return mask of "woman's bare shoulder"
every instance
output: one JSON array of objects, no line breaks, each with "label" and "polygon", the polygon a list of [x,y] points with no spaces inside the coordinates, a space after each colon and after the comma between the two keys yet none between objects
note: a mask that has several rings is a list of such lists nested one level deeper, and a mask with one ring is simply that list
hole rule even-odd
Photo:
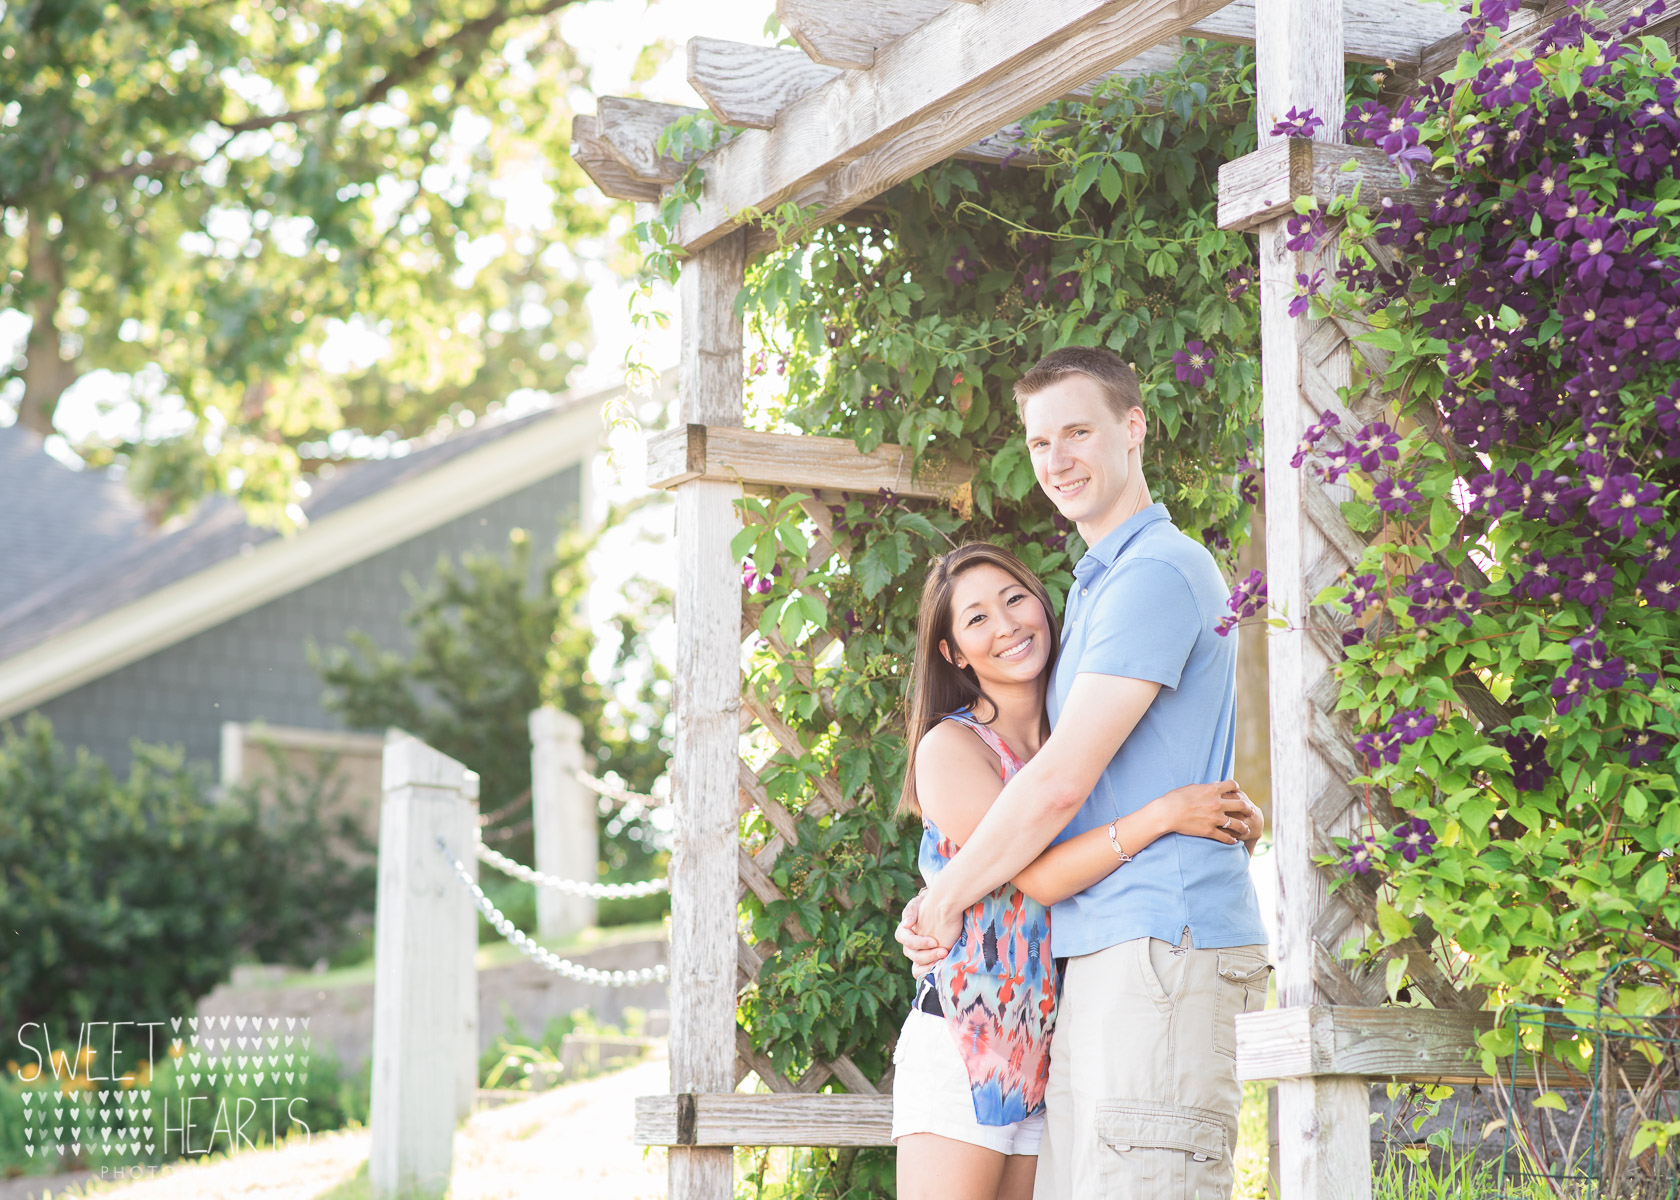
[{"label": "woman's bare shoulder", "polygon": [[917,759],[918,783],[922,778],[922,770],[944,770],[975,764],[990,766],[994,764],[996,756],[976,732],[959,721],[941,719],[925,732],[918,744]]}]

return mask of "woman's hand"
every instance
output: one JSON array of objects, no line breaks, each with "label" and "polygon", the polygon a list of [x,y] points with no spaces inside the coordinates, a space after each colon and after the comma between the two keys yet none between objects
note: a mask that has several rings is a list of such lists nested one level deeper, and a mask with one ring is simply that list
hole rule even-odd
[{"label": "woman's hand", "polygon": [[1187,785],[1174,789],[1152,802],[1161,808],[1163,819],[1169,831],[1233,844],[1241,840],[1252,848],[1259,837],[1263,826],[1262,814],[1233,779],[1215,783]]}]

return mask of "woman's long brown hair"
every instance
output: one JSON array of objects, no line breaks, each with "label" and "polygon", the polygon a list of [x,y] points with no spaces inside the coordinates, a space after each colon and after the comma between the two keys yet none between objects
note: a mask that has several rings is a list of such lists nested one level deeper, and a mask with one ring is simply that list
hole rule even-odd
[{"label": "woman's long brown hair", "polygon": [[1037,576],[1009,551],[988,542],[965,543],[935,560],[926,577],[920,603],[906,735],[908,753],[898,809],[899,815],[920,816],[921,810],[915,787],[915,767],[919,743],[924,734],[945,716],[984,701],[991,704],[971,667],[958,668],[939,651],[942,640],[955,650],[952,616],[952,595],[958,576],[980,565],[996,566],[1017,581],[1040,601],[1049,624],[1049,663],[1053,664],[1059,650],[1059,635],[1049,594]]}]

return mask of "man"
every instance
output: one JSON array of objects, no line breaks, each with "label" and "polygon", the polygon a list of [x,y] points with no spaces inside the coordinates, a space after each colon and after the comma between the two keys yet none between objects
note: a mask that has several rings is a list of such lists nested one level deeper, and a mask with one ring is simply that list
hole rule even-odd
[{"label": "man", "polygon": [[[1209,552],[1173,527],[1164,506],[1152,502],[1140,457],[1148,423],[1136,376],[1117,355],[1103,349],[1065,348],[1046,356],[1016,384],[1016,395],[1038,484],[1090,547],[1076,566],[1047,704],[1053,732],[1036,756],[1009,782],[962,849],[922,896],[907,906],[898,937],[920,968],[936,961],[958,936],[963,910],[1014,875],[1051,843],[1106,824],[1176,786],[1228,778],[1234,763],[1234,640],[1216,633],[1229,592]],[[1116,845],[1117,871],[1052,910],[1051,949],[1064,966],[1059,1014],[1052,1043],[1046,1129],[1036,1181],[1036,1200],[1146,1195],[1153,1200],[1210,1200],[1231,1195],[1240,1090],[1234,1074],[1234,1016],[1265,1004],[1266,938],[1243,846],[1169,834],[1131,859]],[[1237,841],[1258,830],[1258,811],[1230,826]]]}]

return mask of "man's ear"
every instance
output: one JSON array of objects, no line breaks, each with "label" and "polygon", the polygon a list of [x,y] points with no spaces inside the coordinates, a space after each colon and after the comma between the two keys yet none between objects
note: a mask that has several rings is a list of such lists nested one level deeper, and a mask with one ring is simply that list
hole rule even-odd
[{"label": "man's ear", "polygon": [[1129,444],[1133,447],[1141,446],[1147,436],[1147,416],[1141,407],[1134,406],[1127,411],[1127,434]]}]

